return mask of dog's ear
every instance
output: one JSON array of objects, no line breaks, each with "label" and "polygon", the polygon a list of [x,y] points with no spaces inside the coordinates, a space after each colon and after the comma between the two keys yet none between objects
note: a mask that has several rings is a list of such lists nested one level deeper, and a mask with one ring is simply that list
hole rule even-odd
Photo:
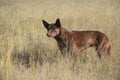
[{"label": "dog's ear", "polygon": [[58,17],[55,23],[55,24],[58,28],[62,26],[61,25],[59,18]]},{"label": "dog's ear", "polygon": [[42,20],[43,23],[46,29],[47,27],[48,29],[49,23],[44,20]]}]

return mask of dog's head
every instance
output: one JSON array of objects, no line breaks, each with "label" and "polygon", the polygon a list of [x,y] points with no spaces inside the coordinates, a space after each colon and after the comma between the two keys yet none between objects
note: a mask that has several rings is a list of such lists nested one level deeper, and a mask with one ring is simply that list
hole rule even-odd
[{"label": "dog's head", "polygon": [[48,37],[53,37],[53,38],[59,35],[60,35],[60,31],[61,25],[59,18],[58,18],[55,23],[50,24],[44,20],[42,20],[44,26],[47,30],[48,31],[47,34]]}]

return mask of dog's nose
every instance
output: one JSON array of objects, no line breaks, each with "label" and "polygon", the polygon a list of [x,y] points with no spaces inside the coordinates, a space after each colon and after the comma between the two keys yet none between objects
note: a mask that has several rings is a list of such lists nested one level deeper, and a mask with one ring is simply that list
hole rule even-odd
[{"label": "dog's nose", "polygon": [[50,36],[47,32],[47,36],[50,37]]}]

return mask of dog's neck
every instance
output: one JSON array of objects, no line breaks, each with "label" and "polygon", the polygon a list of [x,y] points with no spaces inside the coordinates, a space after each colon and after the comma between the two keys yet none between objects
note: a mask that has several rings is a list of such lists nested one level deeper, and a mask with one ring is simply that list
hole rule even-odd
[{"label": "dog's neck", "polygon": [[59,47],[60,48],[67,48],[69,46],[70,38],[70,31],[69,31],[66,29],[61,27],[60,30],[60,34],[59,35],[55,37],[55,41],[56,40]]},{"label": "dog's neck", "polygon": [[59,39],[66,40],[64,41],[68,40],[69,37],[70,39],[70,31],[69,31],[66,29],[61,27],[60,30],[60,34],[54,38],[57,39],[55,40]]}]

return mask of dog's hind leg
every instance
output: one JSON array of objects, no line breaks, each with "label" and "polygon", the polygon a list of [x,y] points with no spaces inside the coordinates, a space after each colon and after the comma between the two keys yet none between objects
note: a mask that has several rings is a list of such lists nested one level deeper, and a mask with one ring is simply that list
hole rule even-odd
[{"label": "dog's hind leg", "polygon": [[96,48],[98,56],[99,56],[100,59],[103,52],[103,47],[102,49],[103,43],[104,42],[99,42],[101,43],[97,44]]},{"label": "dog's hind leg", "polygon": [[111,45],[109,43],[109,46],[107,50],[107,52],[110,56],[111,54]]},{"label": "dog's hind leg", "polygon": [[98,37],[96,41],[97,41],[97,43],[96,47],[99,58],[101,58],[103,51],[104,53],[105,40],[105,36],[102,36]]}]

